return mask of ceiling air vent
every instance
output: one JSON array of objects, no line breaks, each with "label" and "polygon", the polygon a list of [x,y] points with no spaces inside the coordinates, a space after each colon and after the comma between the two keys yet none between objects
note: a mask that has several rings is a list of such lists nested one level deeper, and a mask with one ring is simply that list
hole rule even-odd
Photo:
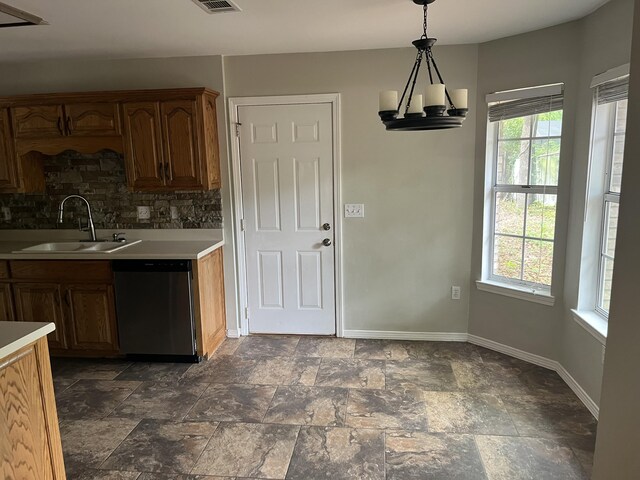
[{"label": "ceiling air vent", "polygon": [[227,0],[192,0],[199,6],[206,11],[211,14],[215,13],[236,12],[242,11],[233,1]]},{"label": "ceiling air vent", "polygon": [[0,28],[4,28],[34,25],[47,25],[46,21],[39,17],[6,4],[0,2]]}]

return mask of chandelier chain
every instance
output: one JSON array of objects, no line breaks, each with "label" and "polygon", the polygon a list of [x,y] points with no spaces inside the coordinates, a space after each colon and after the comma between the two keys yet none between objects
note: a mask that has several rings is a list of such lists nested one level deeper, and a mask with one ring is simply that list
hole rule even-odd
[{"label": "chandelier chain", "polygon": [[426,39],[427,38],[428,20],[428,4],[425,2],[423,9],[424,9],[423,31],[423,35],[422,38]]}]

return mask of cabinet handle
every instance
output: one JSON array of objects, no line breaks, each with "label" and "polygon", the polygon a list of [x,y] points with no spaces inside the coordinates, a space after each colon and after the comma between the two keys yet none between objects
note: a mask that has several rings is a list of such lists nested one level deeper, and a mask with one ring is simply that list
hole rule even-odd
[{"label": "cabinet handle", "polygon": [[70,292],[71,291],[67,290],[64,296],[66,305],[70,308],[71,304],[70,297]]},{"label": "cabinet handle", "polygon": [[74,128],[73,125],[73,121],[71,117],[69,116],[67,116],[66,121],[66,125],[68,134],[71,134]]},{"label": "cabinet handle", "polygon": [[164,163],[165,177],[167,180],[171,179],[171,174],[170,167],[168,162]]},{"label": "cabinet handle", "polygon": [[65,134],[62,125],[62,118],[60,117],[58,117],[57,123],[57,127],[59,131],[60,134],[64,136]]}]

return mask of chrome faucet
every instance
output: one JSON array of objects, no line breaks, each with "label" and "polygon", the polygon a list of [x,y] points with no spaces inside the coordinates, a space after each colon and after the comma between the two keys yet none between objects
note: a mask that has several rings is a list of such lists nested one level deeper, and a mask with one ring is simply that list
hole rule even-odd
[{"label": "chrome faucet", "polygon": [[90,234],[91,240],[93,242],[97,241],[94,223],[93,222],[92,214],[90,205],[88,201],[85,197],[78,195],[69,195],[63,199],[59,206],[58,219],[57,221],[59,224],[63,222],[64,206],[66,201],[73,198],[81,199],[86,205],[88,217],[87,225],[87,229],[80,229],[84,231],[88,230]]}]

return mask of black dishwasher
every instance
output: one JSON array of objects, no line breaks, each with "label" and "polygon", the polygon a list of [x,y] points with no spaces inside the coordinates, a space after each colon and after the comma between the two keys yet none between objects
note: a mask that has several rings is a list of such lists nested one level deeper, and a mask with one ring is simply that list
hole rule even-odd
[{"label": "black dishwasher", "polygon": [[190,260],[116,260],[113,264],[120,349],[128,358],[163,361],[199,361],[196,351],[192,283],[192,265]]}]

